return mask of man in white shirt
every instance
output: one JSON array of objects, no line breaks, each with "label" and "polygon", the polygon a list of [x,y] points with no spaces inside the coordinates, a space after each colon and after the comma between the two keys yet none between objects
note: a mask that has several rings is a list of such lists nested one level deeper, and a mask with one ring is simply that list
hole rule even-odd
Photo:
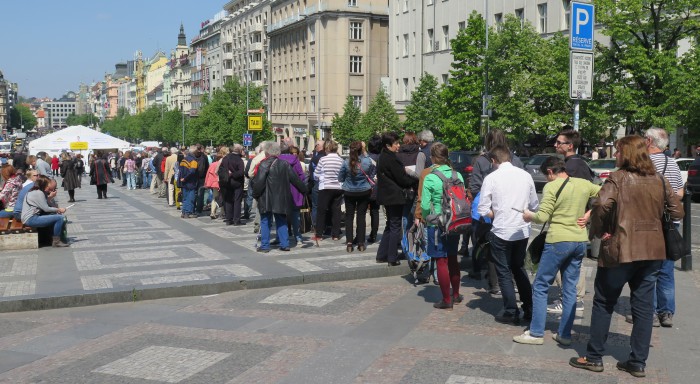
[{"label": "man in white shirt", "polygon": [[530,321],[532,310],[532,288],[527,273],[524,268],[524,263],[531,225],[523,220],[522,212],[525,208],[535,212],[539,204],[533,180],[527,172],[512,165],[510,150],[504,146],[496,146],[488,153],[496,170],[489,174],[483,181],[478,209],[479,214],[493,219],[493,227],[489,235],[491,255],[495,265],[504,304],[504,312],[494,318],[497,322],[509,324],[519,324],[520,320],[513,283],[514,279],[519,291],[525,321]]}]

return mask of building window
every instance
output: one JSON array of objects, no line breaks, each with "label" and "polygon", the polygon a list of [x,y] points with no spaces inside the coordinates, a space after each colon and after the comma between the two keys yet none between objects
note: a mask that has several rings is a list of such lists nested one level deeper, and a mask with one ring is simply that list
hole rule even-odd
[{"label": "building window", "polygon": [[312,95],[310,97],[310,110],[313,112],[317,111],[316,110],[316,96]]},{"label": "building window", "polygon": [[311,43],[315,42],[315,26],[314,24],[310,24],[309,27],[309,42]]},{"label": "building window", "polygon": [[400,44],[400,40],[399,36],[396,36],[396,46],[395,44],[396,57],[398,60],[399,56]]},{"label": "building window", "polygon": [[463,21],[458,23],[458,30],[461,31],[465,29],[466,27],[466,22]]},{"label": "building window", "polygon": [[562,24],[562,28],[565,29],[570,29],[570,16],[571,10],[570,6],[571,4],[571,0],[562,0],[564,14],[563,17],[564,19]]},{"label": "building window", "polygon": [[524,12],[524,8],[519,8],[515,10],[515,14],[516,18],[520,21],[520,25],[522,29],[524,27],[525,19]]},{"label": "building window", "polygon": [[494,15],[494,19],[497,31],[499,32],[502,31],[503,27],[503,14],[501,13],[497,13],[495,14]]},{"label": "building window", "polygon": [[446,85],[448,84],[449,79],[449,75],[447,74],[442,74],[442,83]]},{"label": "building window", "polygon": [[353,96],[353,105],[361,111],[362,111],[362,96]]},{"label": "building window", "polygon": [[442,48],[446,50],[451,48],[450,47],[449,27],[450,26],[444,26],[442,27],[443,37],[443,41]]},{"label": "building window", "polygon": [[350,39],[353,40],[362,40],[362,22],[358,22],[354,21],[350,23]]},{"label": "building window", "polygon": [[434,0],[427,0],[427,4],[428,6],[433,5]]},{"label": "building window", "polygon": [[315,57],[311,57],[310,60],[310,71],[309,69],[310,76],[315,76],[315,67],[316,61]]},{"label": "building window", "polygon": [[546,33],[547,31],[547,5],[548,4],[544,3],[538,5],[539,22],[538,23],[538,32],[542,33]]},{"label": "building window", "polygon": [[407,57],[408,56],[409,44],[409,36],[408,34],[404,34],[403,37],[403,57]]},{"label": "building window", "polygon": [[416,34],[414,31],[412,36],[413,42],[413,44],[411,44],[411,54],[415,56],[416,52]]},{"label": "building window", "polygon": [[403,78],[403,93],[402,91],[403,100],[408,100],[409,98],[409,79],[407,78]]},{"label": "building window", "polygon": [[353,74],[361,74],[362,72],[362,56],[350,56],[350,73]]},{"label": "building window", "polygon": [[403,0],[403,12],[405,13],[409,11],[409,4],[408,0]]},{"label": "building window", "polygon": [[352,7],[356,7],[357,5],[357,0],[348,0],[348,6]]},{"label": "building window", "polygon": [[428,29],[427,34],[427,45],[426,50],[427,52],[431,52],[435,49],[433,49],[434,37],[434,30],[432,29]]}]

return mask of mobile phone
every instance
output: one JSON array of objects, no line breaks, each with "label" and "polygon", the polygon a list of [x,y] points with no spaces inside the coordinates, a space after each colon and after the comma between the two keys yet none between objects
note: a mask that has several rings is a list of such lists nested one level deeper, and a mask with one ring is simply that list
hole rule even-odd
[{"label": "mobile phone", "polygon": [[512,209],[520,213],[524,213],[524,211],[513,207],[510,209]]},{"label": "mobile phone", "polygon": [[67,209],[72,207],[76,204],[72,204],[70,205],[65,207],[65,209]]}]

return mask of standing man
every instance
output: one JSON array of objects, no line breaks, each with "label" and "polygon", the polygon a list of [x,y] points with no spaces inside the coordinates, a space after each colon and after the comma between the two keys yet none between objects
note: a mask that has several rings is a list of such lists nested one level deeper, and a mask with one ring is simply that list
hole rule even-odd
[{"label": "standing man", "polygon": [[47,177],[53,180],[53,173],[51,169],[51,165],[46,162],[45,159],[48,153],[42,151],[37,153],[36,157],[35,168],[39,174]]},{"label": "standing man", "polygon": [[478,209],[479,214],[493,219],[493,226],[488,236],[491,244],[491,253],[495,266],[504,305],[504,312],[495,317],[495,321],[507,324],[520,324],[520,319],[513,284],[513,278],[518,288],[525,320],[530,321],[532,317],[532,287],[524,267],[527,245],[530,235],[530,224],[524,221],[521,212],[526,208],[531,211],[536,211],[539,205],[534,183],[529,173],[511,164],[511,152],[506,146],[498,145],[491,149],[489,155],[495,169],[483,181]]},{"label": "standing man", "polygon": [[170,155],[165,160],[164,184],[166,185],[167,201],[168,206],[175,206],[175,182],[174,178],[175,174],[175,167],[178,166],[177,161],[178,156],[177,155],[178,149],[175,147],[170,147]]},{"label": "standing man", "polygon": [[434,137],[433,133],[429,130],[422,130],[418,135],[419,144],[422,152],[425,154],[425,164],[424,168],[429,168],[432,164],[430,150],[434,141]]},{"label": "standing man", "polygon": [[242,157],[243,151],[243,147],[239,144],[234,144],[231,148],[229,154],[223,158],[220,165],[221,169],[229,172],[229,183],[224,183],[219,180],[219,186],[223,194],[224,208],[226,217],[225,220],[226,225],[232,225],[237,226],[241,225],[243,189],[245,180],[244,176],[245,168]]},{"label": "standing man", "polygon": [[199,178],[198,179],[197,168],[198,164],[194,154],[196,153],[197,149],[196,145],[191,145],[187,156],[179,163],[179,179],[180,187],[182,190],[182,199],[181,218],[196,218],[197,216],[194,211],[194,207]]},{"label": "standing man", "polygon": [[[658,174],[663,175],[669,182],[676,195],[682,200],[684,193],[683,182],[680,170],[676,162],[667,156],[662,149],[668,145],[669,139],[667,132],[663,129],[659,128],[650,128],[645,133],[647,148],[648,152]],[[675,263],[671,260],[663,260],[656,282],[654,301],[655,316],[653,324],[659,324],[664,327],[673,327],[673,316],[675,313],[675,283],[674,270]],[[680,226],[680,222],[675,222],[676,227]]]},{"label": "standing man", "polygon": [[[249,188],[252,197],[252,190],[253,180],[255,177],[257,168],[261,161],[265,159],[267,155],[263,149],[270,143],[268,141],[264,141],[259,144],[256,150],[258,154],[246,165],[246,174],[249,178]],[[260,224],[260,215],[258,210],[255,217],[254,224],[254,232],[257,233],[259,232]],[[257,199],[254,199],[253,209],[256,209],[258,206]]]},{"label": "standing man", "polygon": [[164,175],[161,169],[162,169],[161,164],[164,159],[164,154],[168,151],[167,147],[163,147],[156,155],[153,159],[152,162],[156,172],[151,185],[150,189],[150,193],[153,194],[159,193],[162,185],[163,185]]},{"label": "standing man", "polygon": [[197,144],[197,150],[195,154],[195,158],[197,162],[198,166],[197,170],[198,182],[198,188],[195,203],[195,210],[196,214],[201,215],[204,207],[206,204],[205,200],[208,193],[208,189],[204,186],[207,172],[210,163],[207,154],[205,153],[201,144]]}]

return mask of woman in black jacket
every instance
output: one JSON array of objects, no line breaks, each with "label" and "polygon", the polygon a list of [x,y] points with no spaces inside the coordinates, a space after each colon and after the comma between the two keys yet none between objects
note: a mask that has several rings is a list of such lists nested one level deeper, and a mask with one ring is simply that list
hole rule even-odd
[{"label": "woman in black jacket", "polygon": [[78,173],[77,166],[75,160],[73,160],[69,154],[64,152],[61,156],[60,174],[63,179],[62,184],[64,190],[68,192],[69,196],[69,202],[75,202],[74,195],[74,190],[81,187],[80,180]]},{"label": "woman in black jacket", "polygon": [[98,199],[106,199],[107,184],[114,182],[109,169],[108,163],[101,151],[97,151],[93,157],[94,161],[90,167],[91,185],[96,185],[98,195]]},{"label": "woman in black jacket", "polygon": [[377,202],[385,206],[387,222],[376,256],[377,262],[387,262],[392,266],[400,265],[397,252],[401,239],[402,208],[407,200],[403,189],[417,186],[417,179],[409,175],[396,154],[400,147],[399,136],[392,132],[382,134],[382,142],[383,148],[377,163]]}]

